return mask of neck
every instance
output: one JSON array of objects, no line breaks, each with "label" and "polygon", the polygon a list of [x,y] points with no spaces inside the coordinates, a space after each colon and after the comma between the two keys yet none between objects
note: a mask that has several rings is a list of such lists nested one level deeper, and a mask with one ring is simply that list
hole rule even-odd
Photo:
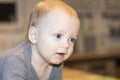
[{"label": "neck", "polygon": [[40,55],[38,51],[36,50],[36,46],[34,45],[32,45],[32,60],[31,61],[33,62],[31,62],[39,78],[43,80],[47,80],[45,79],[48,78],[51,71],[51,67],[52,69],[51,65],[50,65],[45,61],[44,60]]}]

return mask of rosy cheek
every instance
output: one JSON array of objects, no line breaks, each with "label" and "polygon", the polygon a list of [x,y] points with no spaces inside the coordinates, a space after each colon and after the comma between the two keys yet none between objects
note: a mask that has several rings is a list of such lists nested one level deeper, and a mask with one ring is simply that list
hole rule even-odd
[{"label": "rosy cheek", "polygon": [[68,51],[68,55],[71,55],[73,52],[73,48],[70,48]]}]

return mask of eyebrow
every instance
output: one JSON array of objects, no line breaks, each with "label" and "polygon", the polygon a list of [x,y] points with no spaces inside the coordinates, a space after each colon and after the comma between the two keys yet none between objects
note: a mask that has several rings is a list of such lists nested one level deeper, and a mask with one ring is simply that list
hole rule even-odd
[{"label": "eyebrow", "polygon": [[61,33],[65,33],[65,32],[60,30],[56,30],[52,32],[57,33],[59,32]]}]

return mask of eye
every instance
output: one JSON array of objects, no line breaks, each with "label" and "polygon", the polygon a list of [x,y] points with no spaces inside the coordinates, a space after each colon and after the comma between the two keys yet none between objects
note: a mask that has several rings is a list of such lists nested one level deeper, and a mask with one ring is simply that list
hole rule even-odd
[{"label": "eye", "polygon": [[60,34],[55,34],[54,37],[59,39],[59,37],[60,39],[62,35]]},{"label": "eye", "polygon": [[72,42],[75,42],[77,40],[74,38],[70,38],[71,43]]}]

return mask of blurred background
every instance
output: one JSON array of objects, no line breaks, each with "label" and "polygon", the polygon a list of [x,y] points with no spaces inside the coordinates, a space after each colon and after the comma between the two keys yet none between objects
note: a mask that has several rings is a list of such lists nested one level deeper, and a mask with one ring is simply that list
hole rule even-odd
[{"label": "blurred background", "polygon": [[[120,78],[120,0],[62,0],[64,1],[73,7],[77,12],[79,16],[81,23],[81,29],[79,35],[78,41],[76,42],[76,46],[73,48],[75,49],[73,55],[65,62],[65,66],[67,69],[65,68],[65,71],[68,71],[68,73],[64,74],[64,75],[68,77],[72,76],[73,75],[68,76],[70,70],[74,70],[78,71],[78,76],[84,74],[87,76],[92,74],[103,76],[108,76],[113,77]],[[27,26],[30,14],[33,8],[36,4],[37,3],[43,0],[0,0],[0,54],[2,54],[12,48],[19,44],[19,43],[25,39],[26,32],[27,30]],[[80,80],[80,78],[78,79],[70,79],[73,80]],[[84,80],[91,80],[89,79],[81,79]],[[93,80],[99,80],[97,79],[90,79]],[[80,75],[79,72],[83,72]],[[89,73],[84,73],[84,72],[88,72]],[[100,79],[103,80],[105,79]],[[107,79],[110,80],[112,79]]]}]

